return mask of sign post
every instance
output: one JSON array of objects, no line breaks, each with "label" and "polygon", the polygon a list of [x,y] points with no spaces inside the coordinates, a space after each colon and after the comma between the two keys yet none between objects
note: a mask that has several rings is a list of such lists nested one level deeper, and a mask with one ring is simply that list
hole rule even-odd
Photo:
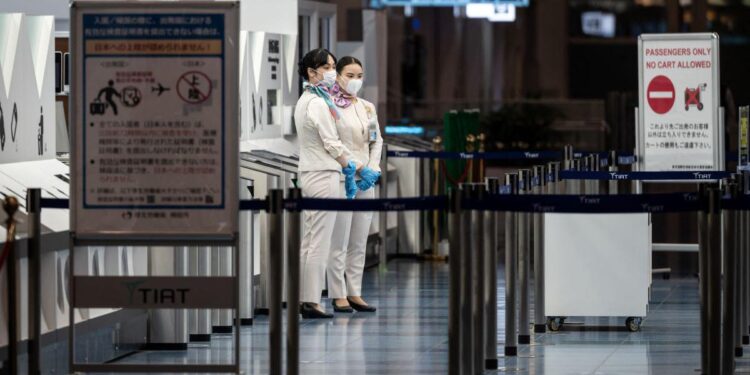
[{"label": "sign post", "polygon": [[639,71],[638,150],[640,171],[712,171],[724,169],[723,123],[720,106],[719,49],[718,35],[710,33],[681,34],[644,34],[639,37]]},{"label": "sign post", "polygon": [[162,372],[239,372],[239,325],[235,333],[235,362],[224,365],[77,363],[75,354],[74,313],[75,308],[218,308],[239,310],[239,297],[237,247],[238,236],[239,78],[238,66],[239,2],[227,0],[201,1],[115,1],[75,0],[71,6],[71,31],[73,56],[71,97],[75,99],[71,107],[71,247],[96,245],[189,246],[230,246],[234,248],[234,277],[162,277],[76,276],[71,255],[70,371],[99,372],[127,371]]}]

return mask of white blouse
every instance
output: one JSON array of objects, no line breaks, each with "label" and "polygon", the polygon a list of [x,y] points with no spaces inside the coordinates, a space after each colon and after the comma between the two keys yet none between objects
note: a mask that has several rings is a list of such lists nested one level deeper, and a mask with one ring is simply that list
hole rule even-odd
[{"label": "white blouse", "polygon": [[[358,160],[375,171],[381,172],[380,163],[383,142],[374,105],[367,101],[358,98],[353,104],[346,108],[338,107],[341,117],[340,121],[336,121],[336,125],[339,136],[344,146],[351,151],[353,158]],[[372,140],[370,137],[370,123],[374,124],[373,130],[376,131]]]},{"label": "white blouse", "polygon": [[351,151],[344,145],[339,137],[335,120],[324,100],[311,92],[305,91],[297,102],[294,115],[295,125],[299,139],[300,151],[299,172],[332,170],[341,172],[342,166],[335,160],[343,155],[347,161],[354,158]]}]

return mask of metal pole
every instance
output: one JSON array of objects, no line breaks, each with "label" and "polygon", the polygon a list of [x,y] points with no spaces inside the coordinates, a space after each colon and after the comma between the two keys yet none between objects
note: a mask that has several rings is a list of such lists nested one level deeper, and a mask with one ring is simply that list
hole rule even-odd
[{"label": "metal pole", "polygon": [[283,189],[271,189],[269,193],[269,213],[268,217],[269,223],[269,265],[268,269],[269,291],[268,295],[269,305],[269,375],[282,375],[282,336],[283,332],[282,313],[283,261],[283,216]]},{"label": "metal pole", "polygon": [[721,346],[721,312],[722,308],[721,299],[721,211],[720,203],[721,193],[719,187],[708,188],[708,211],[706,219],[707,229],[707,247],[708,253],[706,278],[708,283],[707,290],[708,294],[706,302],[707,314],[707,341],[708,347],[707,352],[708,356],[707,363],[708,369],[707,374],[721,374],[721,358],[719,354]]},{"label": "metal pole", "polygon": [[[708,255],[710,250],[707,245],[709,245],[707,224],[708,210],[702,210],[698,212],[698,218],[699,266],[699,279],[700,323],[701,361],[701,374],[708,374],[708,369],[709,345],[708,340],[709,336],[708,321]],[[704,200],[708,200],[708,192],[706,184],[699,184],[699,197]],[[707,205],[705,209],[710,209]]]},{"label": "metal pole", "polygon": [[[534,283],[534,333],[546,333],[546,324],[544,301],[544,252],[543,223],[544,215],[541,213],[534,213],[533,218]],[[547,170],[545,166],[541,165],[534,167],[534,180],[538,184],[535,188],[536,195],[542,195],[546,193],[547,185]]]},{"label": "metal pole", "polygon": [[[497,346],[497,267],[498,231],[497,226],[499,222],[500,212],[484,211],[484,256],[483,261],[485,269],[485,319],[486,323],[485,346],[485,369],[490,370],[494,370],[498,369]],[[498,194],[500,182],[498,178],[488,177],[485,180],[487,191],[490,195]]]},{"label": "metal pole", "polygon": [[7,369],[9,375],[14,375],[18,374],[18,322],[16,272],[16,259],[14,247],[15,240],[16,226],[14,216],[18,210],[19,204],[15,197],[6,197],[3,203],[3,208],[7,216],[6,222],[7,234],[6,244],[7,248],[7,256],[5,261],[6,273],[6,283],[8,290],[8,356]]},{"label": "metal pole", "polygon": [[[735,250],[735,260],[734,264],[735,272],[735,287],[734,294],[735,298],[734,319],[734,352],[736,357],[743,357],[743,343],[742,343],[744,331],[743,326],[744,316],[743,318],[744,306],[744,287],[743,283],[744,271],[744,253],[743,249],[744,241],[744,234],[742,231],[744,227],[744,211],[739,210],[734,211],[735,219],[733,230],[735,241],[734,252]],[[741,197],[744,192],[744,180],[741,174],[735,174],[734,178],[737,183],[735,198]]]},{"label": "metal pole", "polygon": [[[387,269],[387,233],[388,227],[387,222],[388,212],[382,211],[378,213],[379,217],[380,240],[379,247],[379,270],[384,273]],[[380,188],[380,199],[386,199],[388,196],[388,145],[383,143],[382,152]]]},{"label": "metal pole", "polygon": [[[609,172],[618,172],[617,157],[616,151],[612,150],[614,151],[610,151],[609,160],[609,169],[608,167]],[[618,195],[618,181],[614,180],[610,180],[608,183],[608,193],[611,195]]]},{"label": "metal pole", "polygon": [[[287,375],[295,375],[299,374],[299,336],[300,274],[301,220],[301,212],[297,209],[287,211],[287,228],[288,232],[287,259],[288,268],[287,307]],[[288,198],[293,201],[298,201],[302,196],[301,189],[293,188],[288,190]]]},{"label": "metal pole", "polygon": [[34,375],[40,374],[41,358],[41,189],[37,188],[27,189],[27,204],[30,228],[28,228],[30,235],[28,253],[28,289],[29,293],[28,316],[28,328],[29,332],[28,349],[28,373]]},{"label": "metal pole", "polygon": [[[519,311],[518,344],[530,344],[529,303],[530,298],[529,294],[530,254],[531,224],[531,214],[527,213],[520,213],[518,234],[519,238],[518,242],[518,268],[520,307]],[[519,170],[519,194],[524,195],[530,194],[531,190],[531,171],[527,169]]]},{"label": "metal pole", "polygon": [[[472,263],[471,215],[472,211],[463,210],[461,220],[462,224],[461,229],[461,267],[461,292],[460,296],[461,306],[461,370],[464,375],[473,374],[474,370],[473,347],[474,343],[473,316],[473,300],[474,290],[473,279],[474,275]],[[469,184],[462,184],[461,189],[461,198],[466,199],[472,198]]]},{"label": "metal pole", "polygon": [[[479,374],[483,374],[485,365],[485,353],[484,349],[486,329],[485,322],[484,292],[485,286],[484,248],[485,244],[484,225],[483,221],[484,215],[484,211],[476,210],[471,210],[471,235],[472,257],[473,289],[473,303],[474,371]],[[472,186],[471,194],[473,199],[484,200],[486,188],[484,184],[478,183]]]},{"label": "metal pole", "polygon": [[[723,282],[723,305],[722,326],[723,330],[722,335],[723,341],[721,345],[722,374],[734,374],[734,364],[735,320],[736,248],[735,233],[736,210],[723,210],[722,233],[724,237],[724,245],[722,250]],[[737,195],[737,183],[731,182],[726,185],[726,190],[730,197],[735,198]]]},{"label": "metal pole", "polygon": [[[506,211],[505,214],[505,303],[506,307],[505,318],[505,346],[504,350],[505,356],[517,356],[517,336],[516,315],[517,311],[516,290],[516,280],[518,267],[517,260],[517,250],[518,239],[517,230],[518,213]],[[505,174],[505,184],[511,188],[511,194],[518,194],[518,174],[512,173]]]},{"label": "metal pole", "polygon": [[448,213],[449,223],[449,239],[450,243],[449,254],[449,285],[449,324],[448,328],[449,340],[449,375],[461,375],[460,358],[460,346],[461,331],[460,323],[461,267],[461,252],[462,244],[461,240],[462,224],[461,218],[462,212],[460,191],[456,188],[450,190],[449,195],[450,204]]},{"label": "metal pole", "polygon": [[572,168],[572,161],[574,158],[574,150],[572,145],[569,144],[564,146],[564,160],[563,169],[568,170]]}]

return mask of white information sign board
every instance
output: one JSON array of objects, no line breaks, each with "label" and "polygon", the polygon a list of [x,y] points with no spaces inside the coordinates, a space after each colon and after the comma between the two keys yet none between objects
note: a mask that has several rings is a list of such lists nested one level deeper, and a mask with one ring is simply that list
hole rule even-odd
[{"label": "white information sign board", "polygon": [[724,166],[723,123],[720,118],[719,39],[717,34],[707,33],[681,34],[644,34],[639,37],[639,101],[638,124],[639,163],[643,171],[695,171],[722,170]]},{"label": "white information sign board", "polygon": [[71,222],[77,237],[138,238],[163,238],[231,237],[237,232],[238,210],[239,75],[238,71],[239,15],[237,2],[219,1],[191,2],[190,8],[179,2],[151,1],[137,2],[127,1],[79,2],[74,5],[71,18],[74,65],[71,97],[75,99],[72,107],[71,198]]}]

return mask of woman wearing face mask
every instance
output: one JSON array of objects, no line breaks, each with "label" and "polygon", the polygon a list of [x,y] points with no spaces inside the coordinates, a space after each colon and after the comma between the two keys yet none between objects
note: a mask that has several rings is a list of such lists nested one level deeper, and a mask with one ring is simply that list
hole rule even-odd
[{"label": "woman wearing face mask", "polygon": [[[326,49],[317,49],[307,53],[299,63],[299,74],[305,81],[303,85],[304,91],[296,105],[294,117],[300,144],[300,156],[299,165],[301,190],[304,197],[319,198],[339,198],[342,194],[339,181],[342,171],[351,181],[353,186],[349,186],[349,195],[356,193],[356,187],[353,183],[355,173],[364,166],[356,160],[346,146],[340,141],[336,126],[340,114],[329,93],[336,80],[335,57]],[[336,211],[303,211],[303,235],[301,247],[301,313],[305,319],[333,317],[324,311],[320,305],[321,296],[331,245],[331,240],[336,219]]]},{"label": "woman wearing face mask", "polygon": [[[383,140],[380,133],[376,112],[373,104],[357,97],[358,93],[362,87],[364,74],[361,62],[357,58],[346,56],[339,61],[336,68],[338,75],[337,83],[331,89],[333,101],[341,114],[341,119],[337,123],[338,133],[343,143],[364,166],[358,174],[356,199],[371,199],[375,197],[373,186],[380,175],[380,162]],[[340,212],[337,214],[328,269],[328,291],[335,311],[350,313],[354,310],[366,312],[375,312],[375,307],[369,305],[362,299],[361,288],[367,241],[373,212]],[[339,184],[343,188],[344,182]]]}]

